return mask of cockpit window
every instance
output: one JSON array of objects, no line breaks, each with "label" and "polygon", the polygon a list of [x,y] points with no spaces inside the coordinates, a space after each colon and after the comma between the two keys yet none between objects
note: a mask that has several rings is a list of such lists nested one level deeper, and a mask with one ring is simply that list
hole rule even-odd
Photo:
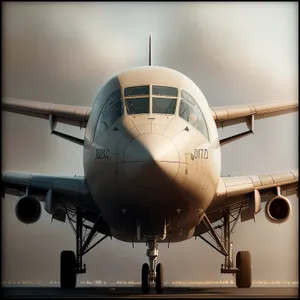
[{"label": "cockpit window", "polygon": [[127,113],[130,114],[142,114],[149,113],[149,97],[145,97],[143,98],[130,98],[126,100],[126,105]]},{"label": "cockpit window", "polygon": [[138,86],[134,87],[128,87],[124,89],[125,104],[126,106],[127,114],[148,114],[150,113],[149,108],[149,86]]},{"label": "cockpit window", "polygon": [[152,87],[152,113],[167,114],[175,114],[178,93],[178,89],[174,87],[171,87],[154,85]]},{"label": "cockpit window", "polygon": [[173,87],[160,86],[154,85],[152,87],[152,93],[153,95],[164,96],[168,96],[177,97],[178,95],[178,89]]},{"label": "cockpit window", "polygon": [[179,112],[179,116],[185,120],[198,130],[208,139],[208,132],[205,120],[203,115],[200,109],[195,100],[190,94],[185,91],[181,90],[181,96],[182,98],[180,103]]},{"label": "cockpit window", "polygon": [[177,98],[166,98],[152,97],[152,111],[153,113],[166,114],[175,114]]},{"label": "cockpit window", "polygon": [[149,86],[137,86],[135,87],[128,87],[124,89],[124,97],[141,96],[149,95]]},{"label": "cockpit window", "polygon": [[123,112],[123,110],[121,98],[121,91],[117,90],[110,95],[104,105],[99,116],[95,133],[99,134],[100,133],[101,134],[108,130],[111,125],[120,117],[122,116]]}]

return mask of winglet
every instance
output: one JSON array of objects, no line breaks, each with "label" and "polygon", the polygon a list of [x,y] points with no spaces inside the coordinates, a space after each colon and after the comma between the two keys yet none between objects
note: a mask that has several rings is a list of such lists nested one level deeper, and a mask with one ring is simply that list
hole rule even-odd
[{"label": "winglet", "polygon": [[149,39],[149,66],[152,66],[152,35],[150,32]]}]

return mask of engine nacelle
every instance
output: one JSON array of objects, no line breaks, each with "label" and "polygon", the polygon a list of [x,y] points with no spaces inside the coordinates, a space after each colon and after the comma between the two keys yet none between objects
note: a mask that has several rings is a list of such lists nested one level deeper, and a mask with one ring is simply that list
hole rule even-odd
[{"label": "engine nacelle", "polygon": [[277,195],[268,201],[265,208],[265,213],[267,218],[270,222],[277,223],[282,223],[288,220],[291,214],[292,207],[288,199],[281,195]]},{"label": "engine nacelle", "polygon": [[27,224],[31,224],[36,222],[40,219],[41,213],[41,207],[40,203],[35,197],[26,195],[26,196],[21,197],[17,203],[16,206],[15,210],[16,216],[20,222]]}]

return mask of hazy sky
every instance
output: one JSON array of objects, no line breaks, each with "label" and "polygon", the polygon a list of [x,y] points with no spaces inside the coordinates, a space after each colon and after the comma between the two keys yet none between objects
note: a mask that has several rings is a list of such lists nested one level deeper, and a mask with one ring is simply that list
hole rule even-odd
[{"label": "hazy sky", "polygon": [[[102,85],[111,77],[125,69],[148,64],[148,34],[153,32],[153,64],[176,69],[189,77],[200,87],[211,106],[264,102],[297,100],[298,88],[298,3],[161,3],[42,3],[5,3],[3,15],[3,96],[54,103],[90,106]],[[3,280],[39,280],[46,281],[59,279],[59,256],[61,250],[75,249],[75,237],[68,223],[51,222],[51,217],[43,210],[41,221],[27,227],[16,219],[14,210],[17,199],[8,196],[3,202]],[[3,113],[3,169],[59,175],[83,175],[82,147],[49,134],[48,122],[28,117]],[[222,147],[222,175],[242,175],[296,169],[298,165],[298,113],[256,121],[254,134]],[[234,254],[240,250],[251,250],[254,280],[298,280],[298,197],[292,196],[293,213],[289,221],[280,225],[271,224],[266,220],[263,209],[257,217],[256,222],[238,223],[233,238],[235,245]],[[233,280],[232,275],[220,275],[220,265],[224,261],[223,256],[199,239],[185,242],[171,245],[169,250],[165,244],[159,247],[159,260],[165,266],[165,281],[180,280]],[[89,272],[81,280],[140,280],[141,265],[146,261],[145,245],[137,245],[132,250],[132,245],[115,240],[107,239],[83,258]]]}]

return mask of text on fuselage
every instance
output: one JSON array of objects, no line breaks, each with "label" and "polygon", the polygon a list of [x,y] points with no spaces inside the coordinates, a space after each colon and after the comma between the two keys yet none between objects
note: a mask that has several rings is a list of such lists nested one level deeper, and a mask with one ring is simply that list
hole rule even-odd
[{"label": "text on fuselage", "polygon": [[96,149],[96,152],[95,159],[109,159],[110,157],[110,149]]},{"label": "text on fuselage", "polygon": [[208,150],[206,149],[194,149],[194,159],[208,159]]}]

